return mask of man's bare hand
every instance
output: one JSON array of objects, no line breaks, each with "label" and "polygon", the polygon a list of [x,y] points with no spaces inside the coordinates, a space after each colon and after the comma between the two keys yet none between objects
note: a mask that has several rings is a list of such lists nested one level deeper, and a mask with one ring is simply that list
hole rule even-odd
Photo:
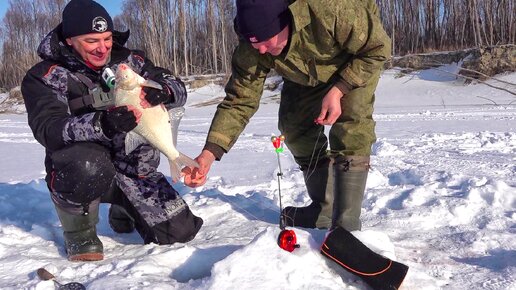
[{"label": "man's bare hand", "polygon": [[342,112],[341,104],[340,102],[343,94],[338,88],[334,86],[328,92],[323,99],[322,104],[321,111],[319,115],[315,120],[316,123],[320,125],[333,125],[340,116]]}]

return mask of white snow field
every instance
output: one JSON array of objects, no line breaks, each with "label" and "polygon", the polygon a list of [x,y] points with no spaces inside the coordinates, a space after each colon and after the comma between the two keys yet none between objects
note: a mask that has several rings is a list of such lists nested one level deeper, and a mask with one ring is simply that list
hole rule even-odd
[{"label": "white snow field", "polygon": [[[277,246],[279,206],[277,180],[278,164],[270,136],[279,134],[277,127],[278,91],[266,91],[261,107],[231,151],[212,167],[209,180],[203,187],[192,189],[178,182],[175,186],[194,212],[205,220],[204,226],[192,242],[170,246],[144,245],[138,234],[115,234],[107,223],[108,205],[102,205],[98,232],[105,248],[105,260],[91,263],[74,263],[66,261],[61,228],[44,181],[44,150],[33,138],[24,115],[0,114],[0,289],[54,289],[54,282],[38,280],[35,270],[44,266],[62,283],[77,281],[92,289],[370,289],[360,279],[328,263],[318,252],[326,231],[295,228],[300,248],[291,253],[282,250]],[[467,85],[442,71],[430,70],[401,77],[395,69],[383,73],[378,89],[375,115],[378,139],[373,148],[372,165],[363,206],[363,231],[354,234],[377,252],[406,264],[411,267],[401,289],[516,289],[516,96],[479,83]],[[222,87],[210,85],[191,92],[179,133],[179,150],[195,158],[202,148],[215,109],[214,100],[224,95]],[[284,177],[281,184],[284,205],[304,205],[310,203],[304,187],[302,174],[287,151],[280,155]],[[515,84],[516,73],[496,76]],[[167,161],[163,161],[159,168],[169,176]],[[514,87],[491,80],[492,83],[515,91]],[[449,66],[441,69],[453,71],[457,66]]]}]

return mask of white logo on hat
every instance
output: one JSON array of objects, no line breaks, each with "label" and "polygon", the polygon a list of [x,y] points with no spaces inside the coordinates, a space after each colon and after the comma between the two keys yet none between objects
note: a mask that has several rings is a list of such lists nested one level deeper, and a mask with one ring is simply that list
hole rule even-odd
[{"label": "white logo on hat", "polygon": [[100,16],[97,17],[95,17],[92,22],[92,30],[98,32],[104,32],[108,29],[108,25],[107,20]]},{"label": "white logo on hat", "polygon": [[253,36],[249,38],[250,42],[255,43],[259,42],[258,41],[258,39],[254,36]]}]

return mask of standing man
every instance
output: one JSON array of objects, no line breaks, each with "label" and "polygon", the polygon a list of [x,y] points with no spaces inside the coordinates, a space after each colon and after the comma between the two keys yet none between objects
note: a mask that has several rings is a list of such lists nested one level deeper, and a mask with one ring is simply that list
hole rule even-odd
[{"label": "standing man", "polygon": [[94,261],[103,259],[103,245],[96,233],[100,201],[112,203],[109,213],[109,223],[115,232],[132,232],[135,228],[146,243],[169,244],[189,241],[194,238],[203,223],[202,219],[194,215],[185,202],[157,169],[161,152],[147,144],[141,145],[129,154],[125,152],[125,134],[137,126],[141,112],[130,106],[114,107],[113,84],[111,77],[120,63],[129,64],[138,74],[162,84],[163,90],[144,88],[143,101],[153,106],[163,104],[167,109],[184,106],[187,96],[184,84],[166,69],[154,66],[142,51],[130,50],[123,46],[129,37],[129,32],[122,33],[114,30],[112,19],[102,6],[91,0],[71,0],[64,9],[61,23],[42,40],[37,52],[43,60],[28,71],[22,83],[22,92],[27,110],[29,124],[37,141],[46,148],[45,168],[47,172],[46,181],[63,228],[66,252],[70,261]]},{"label": "standing man", "polygon": [[[212,122],[204,148],[197,158],[200,168],[186,170],[185,183],[190,186],[198,186],[205,183],[207,174],[214,160],[220,160],[231,148],[249,120],[258,108],[265,80],[270,70],[274,69],[284,80],[279,111],[279,129],[285,137],[285,142],[303,172],[308,194],[313,201],[307,207],[286,207],[282,213],[287,225],[311,228],[326,228],[339,226],[349,231],[361,229],[360,213],[370,162],[371,147],[375,140],[375,123],[372,118],[375,90],[384,64],[390,57],[390,40],[382,26],[375,0],[236,0],[235,30],[241,38],[232,58],[232,75],[225,88],[226,97],[218,107]],[[324,133],[324,125],[331,126],[328,138]]]}]

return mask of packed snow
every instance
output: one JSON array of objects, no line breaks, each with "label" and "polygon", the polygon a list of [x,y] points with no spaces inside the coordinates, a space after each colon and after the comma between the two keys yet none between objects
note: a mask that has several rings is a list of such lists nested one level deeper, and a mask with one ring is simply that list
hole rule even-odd
[{"label": "packed snow", "polygon": [[[277,133],[277,101],[280,87],[275,91],[266,91],[260,108],[232,150],[213,166],[208,182],[200,188],[192,189],[178,182],[175,186],[194,212],[205,220],[204,226],[192,242],[168,246],[144,245],[138,234],[115,234],[107,223],[108,205],[101,205],[98,233],[105,247],[105,260],[97,262],[67,262],[63,246],[62,231],[44,180],[44,149],[33,138],[24,115],[0,114],[0,289],[55,289],[53,281],[40,281],[35,272],[41,266],[52,272],[60,283],[81,282],[89,289],[370,289],[361,280],[328,262],[318,251],[325,234],[324,230],[294,229],[301,247],[290,254],[277,246],[279,207],[278,189],[281,189],[283,205],[306,205],[310,201],[305,191],[302,174],[287,149],[280,157],[284,176],[279,186],[277,181],[278,163],[270,138]],[[402,76],[396,69],[384,72],[378,88],[375,115],[378,139],[373,147],[372,166],[363,203],[363,231],[353,233],[376,252],[406,264],[411,267],[401,289],[516,289],[516,96],[478,83],[466,85],[451,74],[457,67],[452,66]],[[178,150],[195,158],[202,148],[215,108],[214,102],[225,94],[220,86],[210,85],[190,92],[185,114],[179,130]],[[496,76],[515,84],[516,73]],[[492,80],[492,83],[514,91],[515,87]],[[159,168],[168,175],[168,163],[164,160]]]}]

